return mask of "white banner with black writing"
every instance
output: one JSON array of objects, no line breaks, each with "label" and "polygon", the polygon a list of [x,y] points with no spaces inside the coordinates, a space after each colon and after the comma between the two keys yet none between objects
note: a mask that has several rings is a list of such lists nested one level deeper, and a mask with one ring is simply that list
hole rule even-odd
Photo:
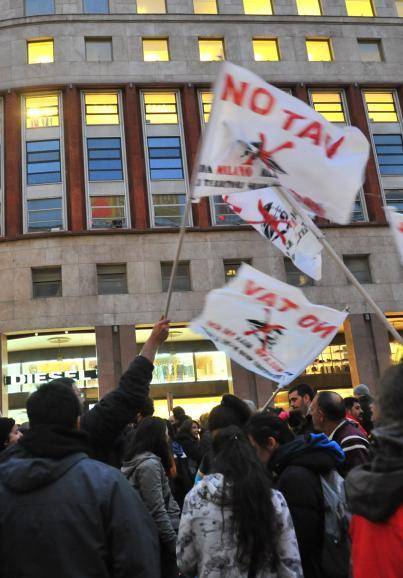
[{"label": "white banner with black writing", "polygon": [[243,264],[236,277],[223,287],[212,291],[208,294],[203,312],[191,324],[191,330],[205,335],[213,341],[219,350],[225,351],[232,359],[247,369],[277,382],[284,387],[304,371],[333,339],[348,314],[327,307],[313,304],[308,301],[301,290],[262,273],[247,264]]},{"label": "white banner with black writing", "polygon": [[369,153],[369,143],[363,134],[355,127],[341,127],[331,123],[304,102],[269,84],[254,73],[226,61],[222,66],[215,85],[212,109],[200,151],[198,172],[193,184],[193,198],[247,191],[273,185],[280,185],[290,190],[304,207],[317,215],[342,224],[350,222],[356,195],[363,182],[365,169]]}]

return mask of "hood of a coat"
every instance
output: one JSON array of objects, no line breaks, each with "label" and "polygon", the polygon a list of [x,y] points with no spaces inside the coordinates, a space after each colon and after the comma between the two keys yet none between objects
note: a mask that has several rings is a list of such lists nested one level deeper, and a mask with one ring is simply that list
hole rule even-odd
[{"label": "hood of a coat", "polygon": [[0,479],[2,484],[10,491],[16,493],[24,493],[33,491],[50,484],[62,477],[70,468],[83,459],[88,458],[87,454],[81,452],[70,455],[62,459],[54,459],[42,457],[33,457],[21,447],[17,446],[6,454],[0,464]]},{"label": "hood of a coat", "polygon": [[305,467],[319,474],[324,474],[336,467],[345,460],[344,452],[336,442],[329,440],[325,434],[310,434],[306,436],[299,436],[293,441],[278,447],[274,453],[269,463],[269,469],[278,474],[280,474],[287,466],[296,465]]},{"label": "hood of a coat", "polygon": [[374,522],[382,522],[387,520],[403,502],[403,427],[399,424],[391,424],[373,431],[374,445],[372,461],[368,464],[355,468],[350,472],[345,481],[345,487],[348,504],[352,513],[360,515]]},{"label": "hood of a coat", "polygon": [[202,480],[195,487],[197,493],[202,499],[221,505],[222,503],[230,500],[231,485],[230,483],[226,484],[225,493],[224,490],[224,475],[219,473],[215,473],[204,476]]},{"label": "hood of a coat", "polygon": [[143,465],[148,461],[149,465],[154,464],[154,466],[161,467],[161,462],[160,458],[151,452],[144,452],[134,456],[133,458],[124,462],[121,469],[122,473],[127,477],[128,477],[139,467]]}]

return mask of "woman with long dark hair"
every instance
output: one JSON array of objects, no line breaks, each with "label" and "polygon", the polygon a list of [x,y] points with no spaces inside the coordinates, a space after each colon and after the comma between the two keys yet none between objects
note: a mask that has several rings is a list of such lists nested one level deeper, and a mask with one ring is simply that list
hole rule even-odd
[{"label": "woman with long dark hair", "polygon": [[166,578],[176,578],[178,575],[175,556],[175,551],[180,513],[179,507],[172,495],[169,484],[168,477],[173,465],[173,458],[169,448],[167,426],[163,419],[155,417],[147,417],[142,420],[134,433],[126,455],[126,460],[123,465],[122,471],[132,485],[137,489],[155,522],[159,532],[161,548],[161,577]]},{"label": "woman with long dark hair", "polygon": [[207,475],[187,495],[180,524],[177,548],[178,569],[186,575],[207,577],[256,578],[303,578],[298,547],[290,514],[282,494],[272,489],[269,477],[243,432],[236,425],[220,429],[213,440],[214,472]]}]

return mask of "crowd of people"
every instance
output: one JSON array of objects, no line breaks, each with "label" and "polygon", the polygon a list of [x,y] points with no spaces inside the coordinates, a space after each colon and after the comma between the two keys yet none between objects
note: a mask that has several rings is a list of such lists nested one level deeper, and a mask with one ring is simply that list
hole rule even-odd
[{"label": "crowd of people", "polygon": [[390,369],[381,381],[376,399],[363,383],[354,389],[354,397],[344,398],[332,390],[315,393],[307,383],[293,386],[288,390],[289,407],[258,411],[251,402],[226,393],[219,404],[197,422],[176,406],[169,421],[154,416],[154,406],[149,391],[156,351],[169,334],[168,320],[158,321],[139,355],[123,375],[119,384],[90,410],[84,412],[73,380],[57,379],[41,386],[26,400],[29,425],[22,433],[11,418],[0,417],[0,578],[168,578],[400,578],[403,566],[403,413],[401,406],[403,363]]}]

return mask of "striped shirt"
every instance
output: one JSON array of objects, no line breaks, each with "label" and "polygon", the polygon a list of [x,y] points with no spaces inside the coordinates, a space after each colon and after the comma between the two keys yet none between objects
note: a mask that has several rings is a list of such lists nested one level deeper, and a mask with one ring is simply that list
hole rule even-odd
[{"label": "striped shirt", "polygon": [[344,477],[354,467],[358,465],[367,463],[369,459],[369,443],[368,439],[358,428],[354,423],[349,420],[345,419],[338,425],[328,437],[338,443],[345,453],[345,460],[338,469],[339,473]]}]

